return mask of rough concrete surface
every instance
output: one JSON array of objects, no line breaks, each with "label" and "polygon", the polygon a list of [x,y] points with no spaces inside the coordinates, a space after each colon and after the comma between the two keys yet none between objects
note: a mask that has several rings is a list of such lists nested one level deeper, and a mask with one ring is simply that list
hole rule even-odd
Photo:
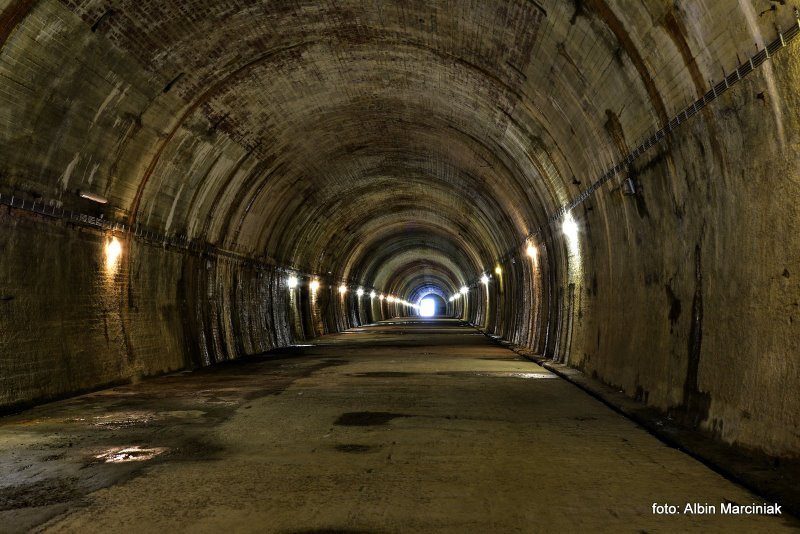
[{"label": "rough concrete surface", "polygon": [[775,532],[795,530],[800,524],[791,517],[698,515],[653,516],[651,503],[750,503],[762,500],[680,452],[666,446],[628,420],[545,369],[489,342],[483,335],[454,320],[396,320],[324,337],[314,344],[192,372],[175,374],[45,405],[0,420],[0,465],[4,474],[0,489],[0,522],[9,533],[31,528],[48,532],[112,531],[117,532],[570,532],[590,530],[616,532]]},{"label": "rough concrete surface", "polygon": [[800,454],[800,13],[795,2],[768,0],[292,0],[0,0],[0,412],[174,371],[212,366],[414,311],[401,302],[434,293],[447,301],[447,312],[558,365],[566,365],[742,456],[754,452],[774,466],[798,465]]}]

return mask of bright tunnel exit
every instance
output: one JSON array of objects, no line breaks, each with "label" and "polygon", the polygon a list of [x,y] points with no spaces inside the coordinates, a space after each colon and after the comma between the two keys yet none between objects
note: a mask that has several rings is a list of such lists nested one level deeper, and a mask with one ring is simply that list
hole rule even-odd
[{"label": "bright tunnel exit", "polygon": [[444,315],[447,309],[446,303],[442,297],[436,293],[425,293],[417,302],[418,315],[422,317],[430,317]]},{"label": "bright tunnel exit", "polygon": [[435,315],[437,306],[435,300],[430,297],[426,297],[421,300],[419,306],[419,312],[420,316],[425,317],[431,317]]}]

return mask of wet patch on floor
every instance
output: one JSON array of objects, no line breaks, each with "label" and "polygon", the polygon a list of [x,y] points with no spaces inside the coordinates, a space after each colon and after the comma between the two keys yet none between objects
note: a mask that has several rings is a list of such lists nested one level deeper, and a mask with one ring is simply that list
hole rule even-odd
[{"label": "wet patch on floor", "polygon": [[357,377],[384,378],[400,378],[414,376],[420,373],[408,372],[399,372],[383,371],[374,372],[352,373],[346,376]]},{"label": "wet patch on floor", "polygon": [[510,378],[523,379],[551,379],[558,378],[558,376],[547,371],[543,372],[480,372],[468,371],[449,371],[445,372],[437,372],[436,375],[443,376],[447,376],[455,378],[476,377]]},{"label": "wet patch on floor", "polygon": [[285,366],[286,369],[278,369],[276,373],[267,377],[262,377],[262,381],[267,382],[268,386],[250,391],[244,395],[244,399],[249,401],[269,396],[279,395],[292,385],[296,380],[309,377],[318,371],[331,367],[346,365],[349,361],[338,359],[325,359],[311,365],[291,364]]},{"label": "wet patch on floor", "polygon": [[359,444],[340,444],[333,446],[337,451],[347,453],[365,453],[377,450],[381,447]]},{"label": "wet patch on floor", "polygon": [[0,489],[0,511],[31,507],[40,507],[69,502],[79,496],[77,484],[77,478],[59,478],[47,479],[32,483],[16,485]]},{"label": "wet patch on floor", "polygon": [[226,421],[253,399],[280,394],[296,382],[324,369],[350,363],[338,358],[276,358],[253,357],[191,372],[178,373],[97,392],[37,407],[0,419],[0,430],[6,441],[0,445],[0,471],[10,476],[0,475],[0,512],[5,514],[0,521],[0,531],[27,531],[64,511],[80,505],[89,494],[103,488],[123,483],[145,472],[152,466],[178,462],[204,462],[221,460],[225,454],[225,448],[206,438],[210,429]]},{"label": "wet patch on floor", "polygon": [[94,457],[106,463],[124,463],[138,461],[145,461],[150,460],[168,451],[166,447],[147,447],[133,446],[131,447],[113,448]]},{"label": "wet patch on floor", "polygon": [[412,415],[386,412],[370,412],[349,412],[341,414],[334,422],[335,425],[344,426],[379,426],[384,425],[396,418],[414,417]]},{"label": "wet patch on floor", "polygon": [[379,531],[372,531],[334,528],[325,528],[321,529],[310,529],[286,531],[285,534],[383,534]]}]

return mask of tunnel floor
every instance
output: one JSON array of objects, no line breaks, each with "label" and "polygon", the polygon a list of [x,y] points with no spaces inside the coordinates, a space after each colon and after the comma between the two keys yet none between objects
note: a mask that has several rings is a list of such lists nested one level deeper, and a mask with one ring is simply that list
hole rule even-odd
[{"label": "tunnel floor", "polygon": [[[559,532],[589,529],[625,532],[664,532],[680,530],[772,532],[797,529],[798,523],[789,516],[722,516],[719,503],[749,504],[763,500],[660,441],[577,388],[454,320],[393,320],[321,338],[313,344],[192,372],[177,373],[44,405],[0,420],[0,530],[12,532],[35,528],[55,532],[100,531],[131,532],[201,531],[304,532]],[[683,506],[687,503],[714,504],[717,515],[653,515],[653,502]]]}]

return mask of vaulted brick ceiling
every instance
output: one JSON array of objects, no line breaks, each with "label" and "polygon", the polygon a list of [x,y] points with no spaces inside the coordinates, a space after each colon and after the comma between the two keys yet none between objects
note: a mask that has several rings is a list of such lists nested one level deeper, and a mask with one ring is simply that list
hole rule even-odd
[{"label": "vaulted brick ceiling", "polygon": [[[692,90],[668,80],[684,63],[669,50],[688,50],[686,31],[676,20],[713,15],[688,4],[697,13],[677,12],[668,3],[649,3],[628,13],[610,8],[603,0],[581,2],[514,0],[491,2],[365,1],[218,1],[62,0],[100,39],[93,54],[107,54],[103,64],[120,63],[120,72],[139,71],[134,84],[117,80],[119,72],[99,72],[131,109],[119,116],[97,114],[91,122],[106,133],[123,130],[116,145],[88,147],[99,168],[94,186],[129,220],[299,269],[390,290],[406,291],[425,280],[451,290],[482,272],[532,232],[543,228],[547,215],[572,198],[642,135],[661,125],[668,111],[664,102]],[[56,84],[79,84],[80,71],[58,73]],[[639,36],[635,21],[645,15],[658,23]],[[62,179],[64,165],[55,166],[51,183]],[[653,44],[645,50],[637,41]]]},{"label": "vaulted brick ceiling", "polygon": [[[154,223],[167,217],[162,176],[170,166],[181,168],[181,153],[171,147],[179,130],[204,117],[213,128],[245,147],[248,157],[258,162],[250,177],[231,191],[218,186],[192,197],[181,193],[188,231],[224,247],[238,247],[316,272],[404,287],[423,279],[455,287],[532,230],[553,206],[554,185],[542,171],[553,163],[539,161],[553,143],[541,113],[555,113],[548,55],[542,53],[542,29],[547,9],[529,0],[467,3],[403,2],[158,2],[86,0],[66,2],[69,7],[186,102],[181,114],[171,119],[169,132],[147,156],[150,160],[134,184],[124,181],[108,184],[108,194],[127,210],[129,219]],[[390,277],[410,262],[419,267],[400,281]],[[208,214],[212,223],[193,227],[190,214]]]}]

